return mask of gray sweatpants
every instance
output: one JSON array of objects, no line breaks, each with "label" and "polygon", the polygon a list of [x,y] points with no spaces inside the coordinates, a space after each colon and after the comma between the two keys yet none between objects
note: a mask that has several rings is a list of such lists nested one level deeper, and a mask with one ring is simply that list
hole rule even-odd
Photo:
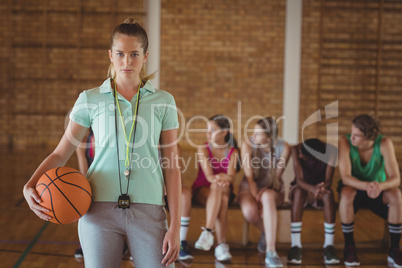
[{"label": "gray sweatpants", "polygon": [[[127,242],[136,267],[136,268],[165,267],[160,263],[164,257],[162,253],[162,247],[163,241],[167,228],[166,213],[163,206],[147,204],[131,204],[130,209],[123,209],[117,208],[117,203],[111,202],[92,202],[91,206],[88,212],[79,220],[78,229],[80,241],[83,251],[85,266],[87,268],[119,268],[121,264],[125,236],[127,238]],[[168,267],[173,268],[174,264]]]}]

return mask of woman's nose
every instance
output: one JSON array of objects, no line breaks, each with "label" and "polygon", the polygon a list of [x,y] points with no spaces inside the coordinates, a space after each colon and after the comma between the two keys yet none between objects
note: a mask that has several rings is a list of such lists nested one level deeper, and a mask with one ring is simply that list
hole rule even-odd
[{"label": "woman's nose", "polygon": [[125,62],[127,66],[131,65],[131,60],[129,56],[130,55],[126,55],[125,60]]}]

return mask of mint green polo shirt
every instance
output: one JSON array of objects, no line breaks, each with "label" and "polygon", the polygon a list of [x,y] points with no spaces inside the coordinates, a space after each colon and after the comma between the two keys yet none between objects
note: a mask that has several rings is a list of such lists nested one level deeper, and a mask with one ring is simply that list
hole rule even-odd
[{"label": "mint green polo shirt", "polygon": [[[111,82],[108,78],[101,86],[83,91],[79,96],[70,114],[70,119],[80,125],[93,129],[95,140],[95,158],[86,175],[91,185],[93,193],[93,201],[106,202],[117,202],[120,195],[119,171],[121,175],[121,186],[123,194],[127,192],[127,180],[124,175],[126,154],[126,142],[120,116],[117,109],[117,125],[119,157],[117,155],[115,123],[115,106]],[[157,89],[156,90],[149,81],[140,90],[138,119],[131,165],[131,173],[128,193],[130,197],[131,203],[142,203],[160,205],[164,205],[164,180],[158,157],[158,147],[161,131],[175,129],[179,127],[177,111],[175,101],[172,95],[165,91]],[[137,94],[132,98],[131,102],[125,99],[122,95],[118,94],[119,103],[127,135],[130,134],[134,116]],[[118,168],[118,160],[120,164],[120,172]]]}]

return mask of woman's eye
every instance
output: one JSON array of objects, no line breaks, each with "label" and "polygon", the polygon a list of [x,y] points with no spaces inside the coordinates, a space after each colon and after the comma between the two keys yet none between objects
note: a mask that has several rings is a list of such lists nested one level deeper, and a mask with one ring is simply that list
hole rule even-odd
[{"label": "woman's eye", "polygon": [[140,56],[136,53],[131,55],[134,57],[136,57]]}]

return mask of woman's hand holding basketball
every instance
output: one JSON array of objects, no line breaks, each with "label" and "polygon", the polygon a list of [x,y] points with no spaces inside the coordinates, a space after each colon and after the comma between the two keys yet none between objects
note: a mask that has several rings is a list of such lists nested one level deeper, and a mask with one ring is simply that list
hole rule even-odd
[{"label": "woman's hand holding basketball", "polygon": [[41,203],[41,198],[39,197],[35,188],[30,186],[26,184],[23,189],[23,194],[31,210],[40,218],[46,221],[48,221],[53,217],[51,217],[43,212],[50,212],[50,210],[38,204]]}]

